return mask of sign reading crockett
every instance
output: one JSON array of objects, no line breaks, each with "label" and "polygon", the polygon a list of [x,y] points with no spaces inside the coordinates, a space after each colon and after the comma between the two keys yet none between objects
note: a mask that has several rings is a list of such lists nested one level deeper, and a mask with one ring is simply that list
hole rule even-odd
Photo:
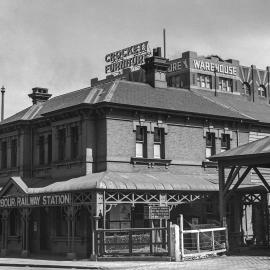
[{"label": "sign reading crockett", "polygon": [[71,202],[71,194],[68,193],[66,194],[42,195],[38,195],[18,196],[14,196],[4,197],[0,198],[0,208],[19,207],[43,206],[45,206],[64,205],[72,203]]},{"label": "sign reading crockett", "polygon": [[111,73],[120,71],[126,68],[132,67],[144,64],[145,60],[145,58],[148,54],[147,47],[148,49],[148,41],[143,42],[121,50],[107,54],[105,58],[106,63],[110,63],[109,64],[105,66],[105,73]]}]

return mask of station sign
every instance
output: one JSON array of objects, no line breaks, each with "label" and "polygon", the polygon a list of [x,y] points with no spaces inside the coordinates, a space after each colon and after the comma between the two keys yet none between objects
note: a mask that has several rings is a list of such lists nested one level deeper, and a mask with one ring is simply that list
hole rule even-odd
[{"label": "station sign", "polygon": [[106,74],[110,73],[121,72],[123,69],[128,68],[139,66],[145,63],[145,58],[150,54],[148,51],[148,41],[147,41],[140,43],[108,54],[105,57],[106,66],[105,67],[105,72]]},{"label": "station sign", "polygon": [[169,219],[170,217],[170,213],[169,206],[145,206],[144,209],[144,219]]},{"label": "station sign", "polygon": [[47,206],[67,205],[71,204],[72,198],[71,194],[70,193],[66,193],[64,194],[42,195],[37,194],[37,195],[14,196],[9,196],[0,198],[0,208],[18,208],[22,207]]}]

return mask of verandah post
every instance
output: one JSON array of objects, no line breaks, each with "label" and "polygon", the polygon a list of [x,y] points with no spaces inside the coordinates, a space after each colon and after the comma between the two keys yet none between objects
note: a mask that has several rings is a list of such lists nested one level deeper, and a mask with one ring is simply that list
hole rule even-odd
[{"label": "verandah post", "polygon": [[180,256],[181,262],[184,258],[184,232],[183,234],[184,229],[183,226],[184,228],[183,223],[183,216],[181,213],[179,216],[179,230],[180,242],[179,240],[180,244]]}]

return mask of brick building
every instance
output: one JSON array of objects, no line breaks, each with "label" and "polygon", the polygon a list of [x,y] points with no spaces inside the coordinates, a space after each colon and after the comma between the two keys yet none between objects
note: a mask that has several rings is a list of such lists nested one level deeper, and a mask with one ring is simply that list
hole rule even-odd
[{"label": "brick building", "polygon": [[[2,121],[0,128],[0,168],[1,248],[2,256],[9,252],[30,253],[68,253],[71,258],[76,254],[83,257],[93,254],[94,231],[97,227],[110,228],[122,228],[156,226],[166,221],[151,221],[144,219],[144,205],[165,205],[170,207],[170,219],[175,223],[180,213],[184,214],[187,225],[219,222],[217,164],[208,160],[209,156],[270,134],[269,79],[268,71],[242,67],[234,60],[224,61],[219,57],[200,58],[193,52],[183,53],[182,58],[168,62],[156,50],[153,57],[147,58],[142,71],[135,73],[127,73],[117,78],[111,76],[101,81],[94,79],[90,87],[51,98],[47,88],[33,88],[30,97],[34,105]],[[259,185],[252,174],[228,205],[227,215],[230,232],[238,236],[252,233],[258,242],[265,242],[267,238],[267,194]],[[240,218],[251,221],[250,212],[258,217],[251,230]]]}]

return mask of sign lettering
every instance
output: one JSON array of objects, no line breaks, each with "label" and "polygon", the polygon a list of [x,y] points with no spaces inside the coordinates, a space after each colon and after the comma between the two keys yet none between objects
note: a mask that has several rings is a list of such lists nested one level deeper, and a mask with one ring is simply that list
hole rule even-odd
[{"label": "sign lettering", "polygon": [[226,65],[224,64],[214,63],[207,61],[198,60],[194,59],[193,62],[194,68],[196,69],[208,71],[215,72],[215,69],[217,73],[222,73],[230,75],[237,76],[237,68],[234,66]]},{"label": "sign lettering", "polygon": [[149,54],[147,49],[148,47],[148,41],[143,42],[121,50],[111,53],[107,54],[105,57],[105,62],[110,64],[105,66],[105,73],[112,73],[120,71],[126,68],[138,66],[144,64],[145,60],[145,57]]},{"label": "sign lettering", "polygon": [[169,206],[145,206],[144,209],[144,218],[147,219],[169,219],[170,217],[170,215]]},{"label": "sign lettering", "polygon": [[71,202],[71,196],[70,192],[65,194],[61,194],[45,195],[36,195],[22,196],[14,197],[8,196],[10,197],[4,197],[0,198],[0,208],[22,207],[35,206],[44,206],[63,205],[70,204]]}]

